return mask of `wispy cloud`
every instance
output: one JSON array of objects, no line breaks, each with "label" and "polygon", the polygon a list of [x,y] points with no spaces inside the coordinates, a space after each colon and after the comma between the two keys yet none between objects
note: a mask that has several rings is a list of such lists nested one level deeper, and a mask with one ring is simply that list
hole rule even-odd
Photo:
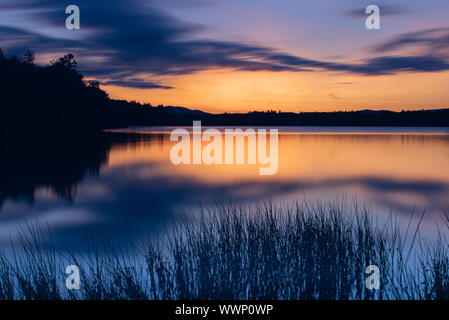
[{"label": "wispy cloud", "polygon": [[[402,15],[410,13],[410,12],[409,8],[405,5],[378,5],[380,12],[383,17],[394,16]],[[350,10],[345,12],[345,16],[353,18],[358,18],[365,17],[367,16],[365,11],[367,7],[360,6],[360,8]]]},{"label": "wispy cloud", "polygon": [[376,52],[381,52],[392,51],[407,48],[413,46],[420,46],[426,54],[437,56],[449,57],[449,27],[445,28],[438,28],[422,30],[420,31],[402,34],[375,47]]},{"label": "wispy cloud", "polygon": [[101,84],[106,85],[110,85],[126,87],[144,89],[173,89],[173,87],[171,86],[166,86],[150,81],[142,79],[127,79],[123,80],[118,80],[102,81]]},{"label": "wispy cloud", "polygon": [[[431,72],[449,70],[449,64],[446,56],[431,54],[407,56],[392,55],[387,52],[410,43],[422,43],[434,48],[447,47],[448,40],[443,32],[425,31],[403,35],[375,49],[383,55],[350,63],[343,63],[311,59],[287,53],[273,47],[213,39],[199,39],[199,33],[208,27],[185,22],[173,17],[143,1],[136,0],[96,1],[78,0],[81,11],[81,28],[90,31],[82,37],[74,37],[77,31],[66,31],[64,23],[66,16],[60,2],[56,0],[8,0],[4,1],[0,5],[3,10],[21,10],[30,16],[27,26],[22,27],[0,26],[0,45],[12,52],[17,54],[29,48],[39,53],[72,52],[79,56],[80,67],[87,76],[97,78],[103,83],[139,88],[172,88],[155,82],[141,79],[138,75],[145,74],[156,77],[164,75],[183,75],[218,68],[226,68],[249,71],[280,71],[303,72],[322,71],[341,72],[364,75],[385,75],[403,72]],[[29,28],[31,22],[61,34],[44,33],[38,28]],[[386,13],[397,14],[402,10],[385,7]],[[200,6],[202,1],[194,1],[191,5]]]}]

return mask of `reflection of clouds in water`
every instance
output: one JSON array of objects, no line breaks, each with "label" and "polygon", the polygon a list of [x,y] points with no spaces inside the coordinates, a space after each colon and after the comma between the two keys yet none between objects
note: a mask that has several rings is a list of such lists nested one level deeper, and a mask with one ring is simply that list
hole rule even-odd
[{"label": "reflection of clouds in water", "polygon": [[35,212],[37,214],[28,214],[24,215],[19,218],[7,220],[0,223],[0,243],[9,243],[10,241],[14,243],[18,240],[18,236],[21,231],[25,231],[28,226],[38,225],[42,227],[44,231],[47,230],[47,226],[51,230],[55,230],[67,228],[82,227],[94,223],[100,223],[97,216],[91,212],[82,209],[74,208],[61,208],[47,211]]},{"label": "reflection of clouds in water", "polygon": [[[76,196],[71,204],[41,191],[36,193],[36,202],[31,206],[21,202],[6,201],[0,213],[0,241],[4,241],[6,235],[16,229],[22,223],[36,217],[40,220],[48,220],[58,241],[77,242],[84,239],[86,233],[111,240],[121,241],[128,237],[126,229],[136,236],[163,230],[176,214],[172,208],[194,208],[203,205],[213,204],[221,200],[239,203],[256,203],[270,198],[276,201],[319,200],[324,202],[345,195],[349,200],[356,194],[359,202],[373,203],[379,215],[388,215],[390,209],[407,220],[414,208],[420,209],[427,208],[426,222],[437,220],[443,210],[449,211],[449,181],[445,173],[437,174],[444,163],[440,154],[429,154],[433,151],[445,150],[448,138],[441,136],[430,137],[371,135],[326,135],[284,136],[287,150],[294,149],[294,156],[284,155],[289,162],[284,172],[269,179],[247,173],[241,176],[234,168],[218,171],[197,167],[173,168],[165,154],[168,148],[162,135],[128,138],[114,145],[109,155],[109,163],[101,167],[99,176],[87,176],[76,188]],[[408,168],[419,169],[420,159],[411,159],[401,167],[388,161],[393,160],[397,163],[408,160],[407,156],[419,150],[425,154],[417,155],[434,166],[412,171]],[[378,155],[377,161],[368,163],[358,163],[362,158],[377,154],[377,150],[389,150]],[[393,153],[398,142],[401,148],[408,147],[406,156],[402,148]],[[335,159],[345,164],[344,171]],[[362,149],[370,154],[356,154]],[[356,153],[348,153],[351,148]],[[338,158],[339,154],[346,157]]]},{"label": "reflection of clouds in water", "polygon": [[92,201],[96,201],[100,197],[104,199],[109,197],[114,193],[111,192],[112,186],[102,183],[85,183],[83,187],[77,190],[77,196],[75,200],[78,203],[84,203]]},{"label": "reflection of clouds in water", "polygon": [[[317,198],[323,201],[332,200],[344,193],[349,197],[356,194],[359,201],[374,202],[377,207],[390,208],[397,213],[402,214],[411,213],[415,205],[419,208],[427,206],[426,199],[432,199],[432,206],[428,207],[429,211],[428,217],[445,208],[449,208],[449,204],[444,195],[449,190],[448,186],[437,182],[415,181],[402,181],[369,177],[346,179],[336,179],[320,181],[294,181],[262,182],[258,181],[237,183],[230,184],[217,182],[213,184],[174,176],[156,177],[143,177],[136,179],[136,175],[123,176],[122,167],[115,171],[111,171],[99,180],[90,179],[83,184],[80,189],[90,190],[95,189],[106,190],[109,185],[108,194],[94,201],[90,199],[86,201],[82,196],[72,205],[76,208],[84,208],[96,217],[90,221],[85,221],[83,225],[69,223],[63,226],[55,225],[56,229],[63,227],[66,232],[63,236],[68,237],[67,229],[71,227],[75,229],[92,230],[98,235],[119,232],[125,225],[131,230],[140,230],[145,233],[145,226],[156,228],[170,219],[173,207],[192,207],[202,204],[210,204],[220,200],[231,200],[235,202],[254,202],[265,201],[268,196],[272,197],[275,201],[280,198],[284,200],[290,195],[294,196],[295,200],[302,200],[302,193],[307,201]],[[126,168],[127,172],[133,171],[140,172],[145,165],[141,164]],[[114,236],[118,241],[122,235],[119,233]],[[400,193],[400,197],[394,196]]]}]

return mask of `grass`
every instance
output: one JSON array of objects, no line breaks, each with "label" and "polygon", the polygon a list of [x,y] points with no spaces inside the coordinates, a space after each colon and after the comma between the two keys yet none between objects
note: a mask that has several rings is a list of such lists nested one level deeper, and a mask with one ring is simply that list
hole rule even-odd
[{"label": "grass", "polygon": [[[203,211],[197,222],[186,218],[166,237],[137,244],[132,243],[125,249],[114,248],[107,243],[99,244],[91,239],[89,244],[90,252],[81,256],[75,253],[60,253],[52,244],[51,235],[38,227],[28,227],[20,235],[21,248],[15,248],[13,254],[0,253],[0,299],[132,299],[296,299],[449,299],[449,247],[446,232],[449,228],[449,219],[435,242],[420,237],[418,224],[413,232],[401,233],[393,217],[381,224],[374,221],[368,208],[349,208],[343,203],[309,205],[305,204],[288,207],[275,207],[270,204],[255,208],[224,204]],[[81,290],[66,290],[65,285],[65,266],[76,264],[81,270]],[[380,271],[380,290],[368,290],[364,284],[368,275],[364,272],[368,265],[377,265]]]}]

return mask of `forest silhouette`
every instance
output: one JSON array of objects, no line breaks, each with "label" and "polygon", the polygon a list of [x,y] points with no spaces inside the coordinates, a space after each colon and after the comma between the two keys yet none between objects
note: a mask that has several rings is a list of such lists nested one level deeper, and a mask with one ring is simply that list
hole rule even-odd
[{"label": "forest silhouette", "polygon": [[[30,50],[20,59],[14,56],[8,59],[0,50],[0,76],[1,100],[0,119],[3,130],[31,128],[44,130],[50,128],[71,129],[75,127],[80,128],[84,131],[88,131],[120,126],[124,126],[130,123],[133,118],[139,119],[141,108],[147,106],[135,103],[110,99],[105,91],[101,90],[98,81],[83,81],[83,75],[76,70],[77,62],[72,54],[68,54],[56,60],[52,61],[50,65],[42,66],[34,64],[34,55]],[[148,113],[156,113],[156,108],[151,108]],[[154,114],[152,118],[158,118]]]},{"label": "forest silhouette", "polygon": [[98,176],[102,167],[107,164],[111,148],[135,144],[143,141],[148,142],[161,137],[149,135],[142,135],[117,132],[101,132],[77,135],[71,134],[54,134],[50,131],[31,132],[25,129],[24,131],[15,131],[12,135],[9,131],[0,138],[0,212],[6,200],[25,200],[30,206],[34,203],[37,190],[46,189],[54,196],[70,203],[75,200],[77,193],[77,187],[85,178]]}]

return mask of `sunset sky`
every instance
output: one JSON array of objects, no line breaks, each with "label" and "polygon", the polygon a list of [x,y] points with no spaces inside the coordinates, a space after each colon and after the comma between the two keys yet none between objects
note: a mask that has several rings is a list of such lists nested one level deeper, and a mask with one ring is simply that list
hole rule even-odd
[{"label": "sunset sky", "polygon": [[[158,104],[181,106],[213,112],[227,112],[271,109],[287,111],[325,111],[359,109],[389,109],[393,110],[449,107],[449,0],[401,0],[397,1],[377,0],[370,1],[350,0],[128,0],[0,0],[0,46],[7,55],[20,55],[28,48],[35,52],[39,63],[46,64],[52,59],[71,51],[77,58],[79,70],[89,79],[99,80],[110,97]],[[381,30],[366,30],[364,9],[370,4],[379,5],[381,12]],[[71,4],[78,5],[81,12],[81,30],[67,30],[65,26],[65,7]]]}]

